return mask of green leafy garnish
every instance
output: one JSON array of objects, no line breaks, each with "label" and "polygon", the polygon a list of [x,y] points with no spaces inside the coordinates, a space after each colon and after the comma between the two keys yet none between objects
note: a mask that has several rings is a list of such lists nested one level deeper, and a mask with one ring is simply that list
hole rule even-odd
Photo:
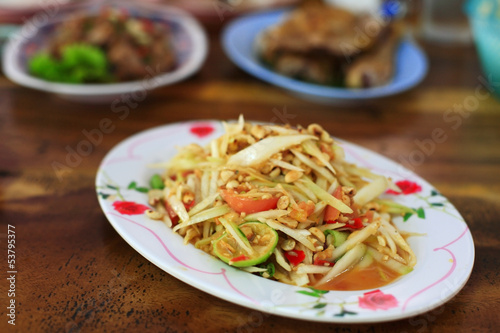
[{"label": "green leafy garnish", "polygon": [[164,182],[162,178],[159,174],[154,174],[150,179],[150,184],[151,188],[156,189],[163,189],[164,187]]},{"label": "green leafy garnish", "polygon": [[83,44],[72,44],[63,48],[60,60],[54,57],[45,53],[39,53],[29,60],[29,69],[32,74],[43,79],[54,82],[73,83],[102,83],[114,81],[113,79],[105,52],[99,48],[94,46]]},{"label": "green leafy garnish", "polygon": [[269,263],[267,264],[263,264],[258,266],[258,267],[268,269],[264,272],[261,272],[260,275],[266,278],[271,278],[274,276],[275,272],[275,267],[273,263]]}]

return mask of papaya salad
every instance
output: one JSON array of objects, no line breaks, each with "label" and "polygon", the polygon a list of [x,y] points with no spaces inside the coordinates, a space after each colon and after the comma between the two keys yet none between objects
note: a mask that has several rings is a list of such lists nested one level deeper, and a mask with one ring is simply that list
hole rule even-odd
[{"label": "papaya salad", "polygon": [[416,263],[416,257],[406,240],[406,235],[399,232],[392,220],[393,216],[407,213],[411,209],[379,196],[388,189],[399,190],[390,180],[367,169],[347,162],[342,148],[319,124],[311,124],[307,128],[245,122],[241,115],[239,121],[232,123],[223,122],[225,133],[205,147],[193,143],[179,149],[178,154],[165,164],[165,174],[155,174],[151,180],[152,189],[148,193],[149,202],[154,208],[145,212],[149,218],[163,221],[184,239],[184,244],[191,244],[230,265],[248,272],[289,284],[334,290],[358,290],[382,286],[411,271]]}]

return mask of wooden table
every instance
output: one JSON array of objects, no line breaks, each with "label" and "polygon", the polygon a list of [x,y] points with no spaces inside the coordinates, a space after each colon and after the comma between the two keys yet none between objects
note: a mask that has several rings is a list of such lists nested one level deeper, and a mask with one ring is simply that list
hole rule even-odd
[{"label": "wooden table", "polygon": [[[424,44],[430,63],[430,71],[422,84],[408,92],[353,107],[320,105],[295,98],[284,91],[247,75],[232,64],[222,52],[216,30],[211,35],[210,52],[205,65],[199,73],[184,82],[150,92],[145,100],[130,108],[130,114],[123,120],[110,110],[110,105],[88,105],[69,102],[47,94],[18,86],[0,76],[0,205],[2,266],[0,331],[35,332],[118,332],[128,331],[201,332],[359,332],[382,332],[411,331],[421,332],[494,331],[498,328],[500,307],[499,269],[500,227],[500,101],[490,96],[480,100],[475,95],[481,84],[479,63],[473,47]],[[137,132],[159,125],[193,119],[236,119],[241,112],[250,120],[286,122],[293,124],[319,123],[334,135],[369,148],[409,167],[433,184],[457,207],[468,223],[476,243],[476,263],[469,282],[457,296],[440,308],[415,318],[380,324],[348,325],[321,324],[266,315],[219,299],[177,280],[148,261],[128,245],[112,228],[98,205],[94,184],[97,167],[107,152],[120,141]],[[59,179],[51,166],[54,161],[64,162],[67,147],[75,147],[84,137],[82,131],[97,128],[102,118],[111,118],[115,127],[90,154]],[[16,228],[16,327],[8,325],[5,313],[8,304],[6,276],[6,251],[8,223]],[[416,142],[429,142],[435,128],[441,128],[447,137],[444,142],[431,144],[425,152]],[[455,108],[463,113],[446,113]]]}]

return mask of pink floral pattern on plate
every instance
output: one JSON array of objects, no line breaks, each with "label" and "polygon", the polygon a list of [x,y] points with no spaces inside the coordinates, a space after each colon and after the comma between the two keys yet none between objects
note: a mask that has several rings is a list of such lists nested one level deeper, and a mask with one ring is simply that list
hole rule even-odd
[{"label": "pink floral pattern on plate", "polygon": [[197,136],[197,137],[202,138],[207,136],[214,132],[215,128],[209,124],[200,124],[198,125],[197,125],[190,127],[190,132]]},{"label": "pink floral pattern on plate", "polygon": [[150,209],[150,207],[130,201],[115,201],[112,205],[116,211],[123,215],[139,215],[143,214],[146,210]]},{"label": "pink floral pattern on plate", "polygon": [[422,188],[420,185],[415,182],[414,182],[407,180],[400,180],[402,181],[397,181],[395,184],[400,188],[401,192],[397,192],[391,189],[387,190],[387,192],[385,193],[396,195],[407,195],[416,193],[421,192]]},{"label": "pink floral pattern on plate", "polygon": [[359,307],[361,308],[373,310],[387,310],[394,307],[398,307],[398,301],[394,296],[389,294],[385,294],[378,289],[376,290],[364,293],[362,297],[358,297]]}]

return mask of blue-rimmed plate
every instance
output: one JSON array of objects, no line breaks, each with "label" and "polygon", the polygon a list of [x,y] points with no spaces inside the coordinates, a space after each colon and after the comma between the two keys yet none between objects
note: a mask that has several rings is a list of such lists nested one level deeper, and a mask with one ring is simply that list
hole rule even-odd
[{"label": "blue-rimmed plate", "polygon": [[424,78],[428,68],[426,56],[410,37],[403,39],[397,51],[395,75],[389,84],[378,87],[363,89],[353,89],[329,87],[305,82],[290,78],[277,73],[266,67],[260,62],[256,53],[255,41],[261,32],[283,20],[289,12],[288,10],[279,10],[250,15],[235,20],[223,31],[223,47],[229,58],[238,66],[249,73],[262,80],[286,89],[299,96],[317,102],[330,103],[372,99],[396,94],[414,87]]}]

